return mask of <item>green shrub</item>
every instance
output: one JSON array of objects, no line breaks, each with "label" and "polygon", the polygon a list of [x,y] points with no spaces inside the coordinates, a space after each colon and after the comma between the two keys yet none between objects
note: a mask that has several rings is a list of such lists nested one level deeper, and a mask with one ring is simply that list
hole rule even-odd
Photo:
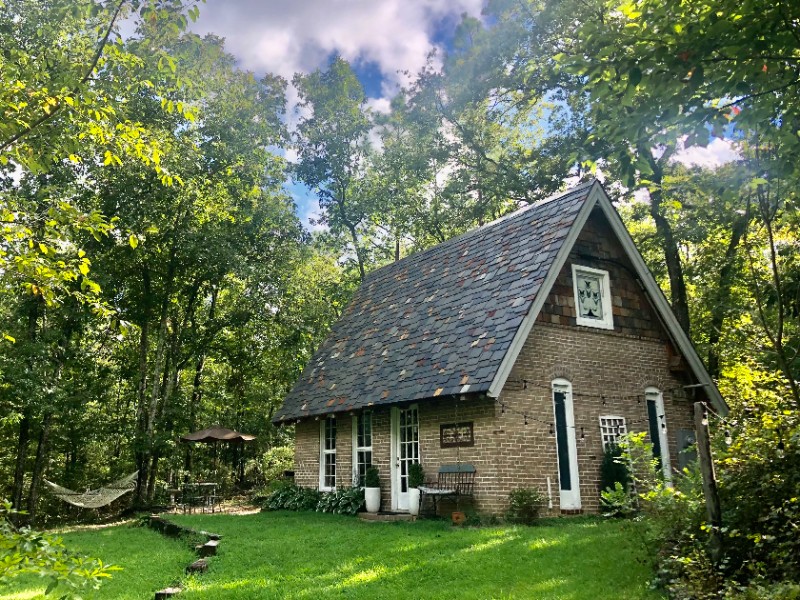
[{"label": "green shrub", "polygon": [[376,466],[371,466],[366,469],[365,476],[365,487],[373,488],[380,487],[380,483],[379,472]]},{"label": "green shrub", "polygon": [[355,515],[361,510],[364,505],[364,494],[362,489],[355,487],[347,487],[335,491],[322,494],[317,504],[316,511],[319,512],[351,515]]},{"label": "green shrub", "polygon": [[312,511],[316,509],[321,497],[321,492],[313,489],[301,487],[291,484],[278,489],[268,496],[261,507],[267,510],[289,510],[300,511],[305,510]]},{"label": "green shrub", "polygon": [[740,586],[730,586],[724,596],[726,600],[800,600],[800,584],[793,582],[779,582],[781,583],[768,584],[764,585],[755,583],[744,588]]},{"label": "green shrub", "polygon": [[546,499],[545,497],[539,490],[530,488],[519,488],[511,491],[509,495],[509,507],[505,517],[510,521],[529,525],[535,523],[539,516],[539,512]]},{"label": "green shrub", "polygon": [[292,470],[294,462],[294,449],[290,446],[278,446],[269,449],[258,458],[248,461],[245,471],[247,475],[255,480],[256,485],[263,486],[269,486],[272,482],[282,480],[284,471]]},{"label": "green shrub", "polygon": [[490,514],[484,514],[473,511],[467,511],[465,525],[472,527],[495,526],[500,524],[500,520],[496,515]]},{"label": "green shrub", "polygon": [[111,573],[120,569],[111,565],[104,565],[100,559],[91,558],[69,551],[58,536],[32,530],[28,527],[17,528],[10,520],[19,513],[12,508],[11,503],[0,498],[0,586],[14,578],[25,575],[35,575],[49,582],[45,594],[56,591],[55,597],[80,600],[83,589],[99,588],[103,579],[111,577]]},{"label": "green shrub", "polygon": [[424,484],[424,470],[421,464],[417,463],[412,463],[409,467],[409,488],[417,488]]},{"label": "green shrub", "polygon": [[630,471],[627,460],[623,455],[623,450],[620,446],[615,444],[606,448],[600,468],[600,490],[615,489],[615,484],[619,482],[624,489],[628,490],[631,482]]},{"label": "green shrub", "polygon": [[625,518],[634,515],[637,511],[637,505],[635,496],[619,482],[616,482],[613,489],[609,488],[604,489],[601,493],[601,499],[600,506],[601,512],[608,516]]}]

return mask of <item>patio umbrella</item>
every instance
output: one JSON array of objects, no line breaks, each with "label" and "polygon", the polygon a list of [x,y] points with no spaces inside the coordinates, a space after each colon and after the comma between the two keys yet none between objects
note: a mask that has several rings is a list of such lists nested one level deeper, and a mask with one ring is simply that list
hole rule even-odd
[{"label": "patio umbrella", "polygon": [[242,450],[239,457],[239,478],[242,479],[243,475],[243,444],[256,439],[255,435],[242,433],[216,425],[215,426],[185,435],[180,438],[181,442],[188,443],[205,443],[214,445],[214,470],[216,473],[217,465],[217,442],[238,443],[242,444]]},{"label": "patio umbrella", "polygon": [[182,436],[180,441],[190,443],[215,443],[220,441],[229,442],[243,442],[255,440],[256,436],[242,433],[229,429],[218,426],[213,426],[208,428]]}]

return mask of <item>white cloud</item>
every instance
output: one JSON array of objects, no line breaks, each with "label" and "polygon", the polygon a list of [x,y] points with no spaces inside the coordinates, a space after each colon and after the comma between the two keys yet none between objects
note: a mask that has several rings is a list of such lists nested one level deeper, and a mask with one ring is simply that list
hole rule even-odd
[{"label": "white cloud", "polygon": [[321,212],[318,206],[316,207],[309,205],[300,213],[299,217],[301,222],[307,231],[312,232],[328,231],[328,225],[319,222],[321,216]]},{"label": "white cloud", "polygon": [[390,99],[386,98],[370,98],[367,102],[367,106],[375,112],[387,115],[391,113],[391,103]]},{"label": "white cloud", "polygon": [[676,153],[672,160],[680,163],[686,166],[697,166],[705,168],[715,168],[740,159],[741,157],[735,145],[732,141],[718,138],[714,138],[706,147],[696,146],[685,148]]},{"label": "white cloud", "polygon": [[288,2],[278,2],[266,0],[209,0],[201,9],[200,18],[194,28],[199,33],[211,32],[226,38],[226,47],[240,62],[244,68],[257,72],[271,72],[290,78],[296,71],[308,72],[325,64],[327,58],[336,51],[353,64],[362,61],[376,63],[384,78],[382,94],[387,95],[406,80],[400,71],[409,71],[412,75],[425,64],[427,55],[436,45],[432,40],[438,26],[445,22],[455,22],[464,12],[479,17],[484,0],[298,0]]}]

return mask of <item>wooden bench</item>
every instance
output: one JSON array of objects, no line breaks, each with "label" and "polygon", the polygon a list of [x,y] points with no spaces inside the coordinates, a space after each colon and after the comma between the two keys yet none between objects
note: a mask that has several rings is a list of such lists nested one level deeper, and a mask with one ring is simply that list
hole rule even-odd
[{"label": "wooden bench", "polygon": [[420,486],[420,513],[424,504],[424,500],[428,496],[432,499],[434,514],[437,514],[438,501],[443,498],[459,500],[462,496],[472,498],[474,491],[476,470],[474,465],[467,463],[441,465],[438,471],[437,481]]}]

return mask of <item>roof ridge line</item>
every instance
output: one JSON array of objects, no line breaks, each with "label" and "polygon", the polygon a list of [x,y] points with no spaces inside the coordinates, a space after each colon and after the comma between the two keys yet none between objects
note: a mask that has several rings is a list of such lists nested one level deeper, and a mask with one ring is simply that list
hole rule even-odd
[{"label": "roof ridge line", "polygon": [[557,192],[547,197],[502,216],[490,222],[469,230],[430,247],[405,256],[399,260],[388,263],[368,273],[364,280],[364,284],[376,274],[382,272],[387,272],[393,265],[397,265],[411,259],[421,257],[437,251],[441,251],[443,247],[448,247],[460,240],[481,232],[485,232],[494,226],[552,202],[583,191],[598,181],[595,177],[590,180],[579,184],[563,191]]}]

